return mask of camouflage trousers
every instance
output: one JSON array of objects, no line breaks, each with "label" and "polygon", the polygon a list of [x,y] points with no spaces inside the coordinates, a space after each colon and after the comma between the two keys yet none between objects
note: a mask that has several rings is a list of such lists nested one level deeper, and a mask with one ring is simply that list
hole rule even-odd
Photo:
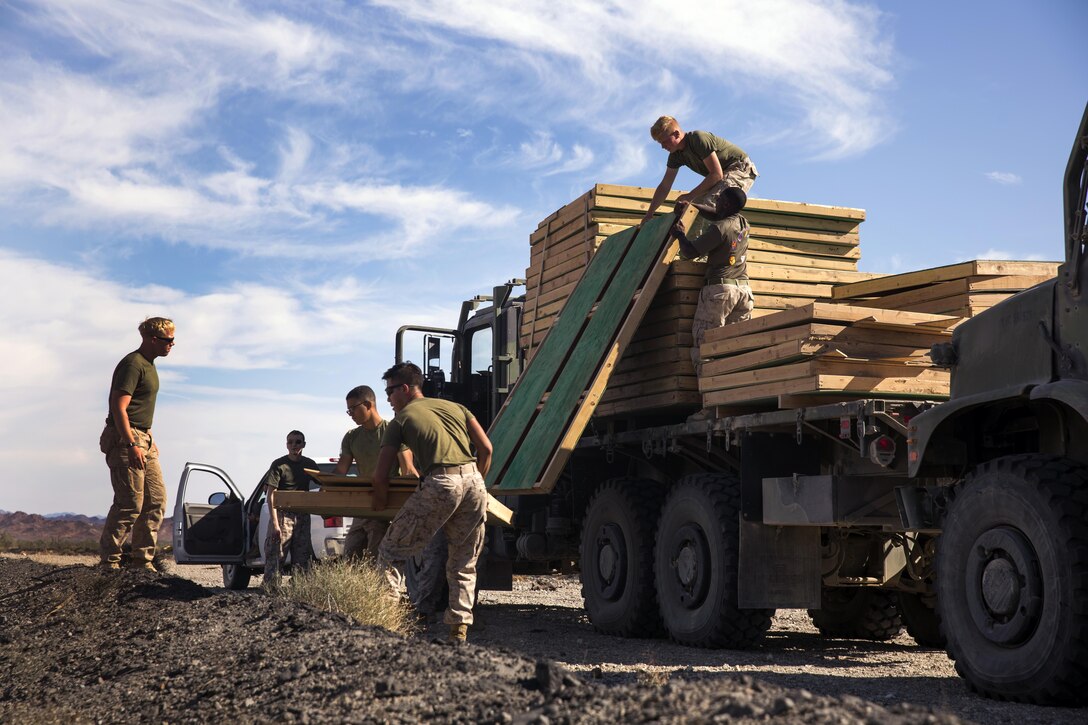
[{"label": "camouflage trousers", "polygon": [[368,559],[377,560],[379,546],[389,526],[388,522],[377,519],[355,517],[345,537],[344,556],[363,560],[365,554]]},{"label": "camouflage trousers", "polygon": [[390,585],[396,592],[403,593],[405,589],[404,569],[408,559],[424,551],[438,530],[444,531],[447,540],[446,577],[449,587],[448,605],[444,617],[445,624],[472,624],[476,576],[476,565],[483,546],[487,496],[483,479],[474,463],[458,466],[435,469],[425,477],[418,491],[413,494],[393,519],[379,549],[379,567],[383,569]]},{"label": "camouflage trousers", "polygon": [[149,433],[133,429],[137,444],[145,452],[145,467],[139,470],[128,466],[130,449],[125,446],[120,435],[113,426],[107,424],[100,437],[100,449],[104,454],[109,468],[113,493],[113,501],[106,519],[100,541],[100,556],[103,563],[119,563],[121,559],[122,545],[131,532],[132,563],[136,565],[152,561],[156,548],[158,532],[164,516],[166,500],[166,490],[156,448]]},{"label": "camouflage trousers", "polygon": [[[716,205],[720,196],[726,187],[741,188],[747,195],[758,175],[756,168],[749,158],[745,157],[744,159],[733,163],[723,170],[723,179],[716,184],[699,198],[693,201],[703,204]],[[688,234],[689,238],[694,239],[706,232],[710,222],[699,215],[692,224]]]},{"label": "camouflage trousers", "polygon": [[264,583],[274,583],[279,580],[287,554],[290,553],[293,572],[297,573],[307,569],[312,561],[311,518],[310,513],[299,513],[275,511],[280,523],[280,533],[276,532],[270,522],[265,539]]},{"label": "camouflage trousers", "polygon": [[754,298],[750,287],[746,283],[741,286],[729,284],[709,284],[702,287],[694,316],[692,327],[693,346],[691,350],[692,360],[697,376],[702,377],[702,361],[699,350],[707,330],[750,319],[754,304]]}]

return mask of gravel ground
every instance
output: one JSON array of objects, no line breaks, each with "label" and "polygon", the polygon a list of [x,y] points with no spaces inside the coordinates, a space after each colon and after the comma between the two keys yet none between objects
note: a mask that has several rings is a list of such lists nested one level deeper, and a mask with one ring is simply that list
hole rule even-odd
[{"label": "gravel ground", "polygon": [[595,634],[583,613],[577,579],[561,575],[517,577],[514,592],[482,592],[468,646],[453,647],[433,641],[434,632],[407,639],[251,590],[233,593],[222,589],[219,567],[173,567],[166,576],[133,572],[106,574],[86,566],[92,560],[69,557],[0,558],[0,722],[194,722],[205,720],[324,722],[408,722],[426,719],[467,722],[692,722],[730,719],[745,722],[877,722],[1084,723],[1085,711],[994,702],[969,694],[943,652],[921,649],[906,635],[886,643],[822,639],[802,611],[780,611],[763,645],[749,652],[684,648],[662,640],[622,639]]}]

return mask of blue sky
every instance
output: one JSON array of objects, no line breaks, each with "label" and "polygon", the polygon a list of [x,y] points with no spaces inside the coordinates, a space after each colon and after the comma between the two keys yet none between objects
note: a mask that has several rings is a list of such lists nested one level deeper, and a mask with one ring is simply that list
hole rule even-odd
[{"label": "blue sky", "polygon": [[[3,388],[0,510],[103,514],[110,504],[108,475],[97,447],[112,368],[139,341],[135,326],[148,314],[176,319],[178,345],[159,365],[162,385],[154,427],[171,496],[185,460],[222,465],[247,491],[278,454],[288,429],[305,430],[311,456],[335,455],[347,427],[342,394],[359,383],[380,387],[380,374],[392,361],[394,332],[401,324],[452,325],[461,301],[525,271],[529,234],[542,218],[598,182],[656,186],[665,155],[647,135],[650,123],[667,112],[687,127],[713,131],[745,148],[761,171],[754,196],[865,208],[861,269],[894,273],[977,258],[1057,259],[1062,255],[1061,177],[1088,92],[1087,5],[1081,2],[822,2],[806,0],[442,3],[435,1],[274,3],[63,0],[0,4],[0,278],[9,308],[0,321],[0,384]],[[698,179],[684,171],[676,188],[691,188]]]}]

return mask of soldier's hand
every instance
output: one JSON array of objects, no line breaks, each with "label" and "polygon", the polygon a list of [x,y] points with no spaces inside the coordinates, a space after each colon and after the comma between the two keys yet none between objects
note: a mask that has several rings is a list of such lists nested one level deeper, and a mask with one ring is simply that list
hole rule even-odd
[{"label": "soldier's hand", "polygon": [[387,508],[388,500],[388,491],[380,491],[374,490],[372,494],[372,499],[371,510],[376,512],[385,510]]},{"label": "soldier's hand", "polygon": [[129,467],[138,470],[143,470],[145,467],[145,451],[138,445],[128,448],[128,463]]}]

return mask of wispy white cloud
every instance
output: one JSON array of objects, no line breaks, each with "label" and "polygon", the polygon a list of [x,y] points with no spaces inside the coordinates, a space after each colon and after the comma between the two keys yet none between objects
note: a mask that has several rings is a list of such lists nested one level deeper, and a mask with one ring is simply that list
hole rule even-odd
[{"label": "wispy white cloud", "polygon": [[[513,53],[533,83],[525,84],[516,104],[534,114],[546,106],[553,121],[566,120],[592,125],[596,119],[625,108],[638,118],[637,127],[654,117],[650,105],[667,104],[679,117],[684,99],[694,98],[697,111],[717,111],[720,107],[712,98],[765,94],[768,87],[793,109],[794,124],[784,124],[813,154],[834,157],[861,153],[879,143],[894,130],[894,123],[881,107],[880,92],[892,84],[893,47],[881,36],[882,15],[872,7],[839,0],[744,0],[715,4],[677,0],[666,7],[653,3],[619,2],[582,3],[575,0],[535,0],[500,6],[486,0],[467,0],[453,14],[438,0],[377,0],[379,4],[417,24],[454,31],[462,38],[499,44],[494,50],[465,41],[460,54],[487,58],[488,64],[458,64],[471,69],[463,83],[479,86],[481,77],[510,69],[494,55]],[[699,17],[699,23],[668,22],[676,17]],[[458,45],[454,37],[447,52],[457,55]],[[743,123],[744,114],[736,113],[734,123]],[[742,134],[758,132],[740,127]]]},{"label": "wispy white cloud", "polygon": [[1022,178],[1017,174],[1009,172],[1004,172],[993,171],[985,173],[986,178],[996,183],[1003,185],[1016,185],[1022,183]]}]

